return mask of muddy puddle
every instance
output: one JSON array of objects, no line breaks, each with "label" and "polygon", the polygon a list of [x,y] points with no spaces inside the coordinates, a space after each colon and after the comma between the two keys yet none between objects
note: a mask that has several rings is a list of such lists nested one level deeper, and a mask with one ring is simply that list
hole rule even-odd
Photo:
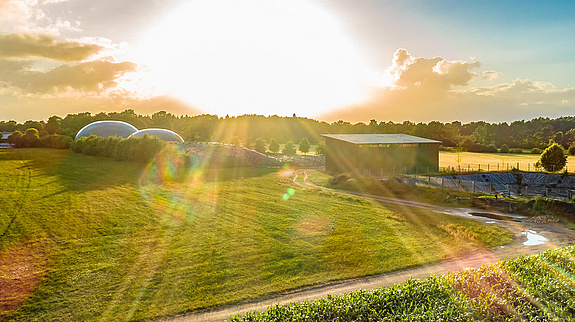
[{"label": "muddy puddle", "polygon": [[[479,212],[467,212],[468,216],[481,217],[491,219],[503,220],[508,221],[521,222],[526,217],[511,215],[501,214],[497,213]],[[493,222],[488,222],[491,223]]]}]

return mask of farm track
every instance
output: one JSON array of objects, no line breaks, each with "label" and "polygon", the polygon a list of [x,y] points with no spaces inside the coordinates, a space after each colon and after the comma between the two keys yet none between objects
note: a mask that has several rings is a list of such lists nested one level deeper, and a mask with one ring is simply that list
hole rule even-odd
[{"label": "farm track", "polygon": [[[469,268],[477,268],[485,264],[489,264],[523,255],[535,254],[551,248],[575,244],[575,232],[559,224],[553,223],[542,224],[497,220],[480,217],[471,217],[467,213],[471,211],[478,212],[484,212],[484,210],[445,207],[419,202],[352,192],[335,190],[315,185],[308,180],[309,174],[312,170],[301,170],[294,172],[293,183],[297,186],[304,189],[317,189],[376,200],[378,202],[419,208],[492,223],[509,230],[515,235],[515,240],[511,243],[496,249],[480,251],[466,256],[451,259],[434,264],[383,274],[332,282],[324,284],[307,287],[241,303],[187,314],[164,319],[160,321],[186,322],[191,321],[220,321],[225,320],[232,316],[258,310],[263,311],[269,306],[279,304],[288,304],[294,302],[310,301],[325,297],[329,294],[334,295],[342,294],[361,289],[367,290],[401,283],[411,278],[422,279],[431,274],[443,274]],[[547,239],[544,244],[524,246],[527,231],[533,231]]]}]

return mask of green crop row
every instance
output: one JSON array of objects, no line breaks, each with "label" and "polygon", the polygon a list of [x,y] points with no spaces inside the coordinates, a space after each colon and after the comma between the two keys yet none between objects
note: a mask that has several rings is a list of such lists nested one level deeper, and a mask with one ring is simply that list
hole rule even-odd
[{"label": "green crop row", "polygon": [[245,315],[232,317],[229,321],[423,321],[575,321],[575,245],[546,251],[537,255],[523,256],[496,264],[487,265],[477,269],[469,269],[447,275],[429,277],[423,280],[409,280],[402,284],[367,291],[361,290],[337,296],[331,296],[311,302],[295,303],[283,306],[279,305],[269,307],[265,312],[252,312]]}]

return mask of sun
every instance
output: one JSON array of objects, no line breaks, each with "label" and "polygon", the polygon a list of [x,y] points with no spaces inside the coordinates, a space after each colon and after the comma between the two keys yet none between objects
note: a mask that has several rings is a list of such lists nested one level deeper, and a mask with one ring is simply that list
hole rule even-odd
[{"label": "sun", "polygon": [[148,67],[152,81],[166,92],[170,93],[207,112],[222,115],[258,114],[269,115],[289,115],[293,113],[309,116],[358,102],[366,98],[372,74],[359,48],[340,23],[328,10],[306,0],[195,0],[187,3],[165,16],[144,33],[137,46],[137,61]]}]

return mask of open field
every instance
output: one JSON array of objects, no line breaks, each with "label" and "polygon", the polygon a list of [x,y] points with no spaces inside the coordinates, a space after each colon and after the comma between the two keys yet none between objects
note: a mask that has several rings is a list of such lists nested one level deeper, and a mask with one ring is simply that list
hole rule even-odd
[{"label": "open field", "polygon": [[[517,163],[519,163],[519,169],[525,171],[535,171],[534,163],[538,161],[541,155],[536,154],[521,154],[499,153],[481,153],[440,151],[439,156],[439,165],[441,170],[447,167],[453,167],[457,171],[459,165],[462,171],[467,171],[468,168],[473,171],[477,171],[481,164],[481,171],[487,171],[489,164],[489,170],[492,171],[512,169],[513,167],[517,167]],[[569,172],[575,172],[575,156],[569,155],[567,161],[567,168]],[[458,164],[458,155],[460,159]]]},{"label": "open field", "polygon": [[390,209],[366,199],[291,187],[290,170],[266,169],[239,169],[182,171],[176,162],[158,161],[147,164],[119,162],[52,149],[13,149],[0,152],[0,235],[0,285],[5,291],[0,299],[0,318],[37,321],[58,320],[86,321],[103,319],[120,320],[148,319],[258,297],[288,289],[335,280],[386,272],[433,262],[486,247],[492,247],[509,241],[510,234],[503,229],[473,221],[423,210]]}]

